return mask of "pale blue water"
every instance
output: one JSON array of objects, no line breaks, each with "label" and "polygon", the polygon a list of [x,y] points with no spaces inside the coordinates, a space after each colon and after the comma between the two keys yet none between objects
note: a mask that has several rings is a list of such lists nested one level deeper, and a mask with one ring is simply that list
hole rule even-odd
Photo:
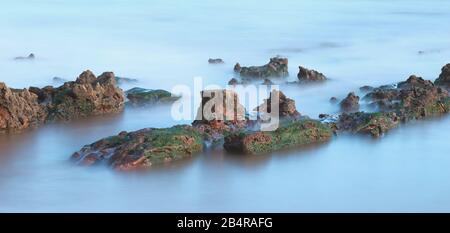
[{"label": "pale blue water", "polygon": [[[323,85],[306,87],[282,86],[282,90],[295,101],[300,113],[316,117],[319,113],[336,112],[336,107],[327,102],[331,96],[341,97],[363,85],[378,85],[405,80],[411,73],[435,80],[443,65],[450,62],[450,33],[448,29],[450,1],[330,1],[175,1],[1,1],[0,18],[0,80],[13,88],[50,85],[54,76],[73,79],[83,70],[90,69],[99,74],[104,71],[113,71],[118,75],[140,79],[141,87],[170,89],[177,84],[192,85],[192,77],[203,76],[207,84],[223,85],[233,76],[232,67],[236,61],[244,65],[265,64],[271,56],[281,55],[289,57],[290,80],[295,80],[299,65],[317,69],[333,79]],[[126,174],[114,172],[105,167],[87,168],[75,166],[68,161],[70,155],[84,145],[124,130],[135,130],[146,127],[165,127],[180,123],[171,119],[169,106],[155,109],[139,110],[127,109],[123,114],[45,126],[16,135],[0,135],[0,212],[30,211],[34,212],[63,211],[125,212],[214,211],[334,212],[339,211],[421,211],[450,211],[450,170],[449,117],[414,123],[393,131],[378,141],[359,137],[340,137],[325,145],[307,149],[276,153],[266,156],[242,158],[226,155],[220,151],[208,151],[192,159],[141,173]],[[15,56],[27,56],[31,51],[38,57],[35,61],[13,61]],[[213,66],[206,63],[209,57],[225,59],[226,64]]]}]

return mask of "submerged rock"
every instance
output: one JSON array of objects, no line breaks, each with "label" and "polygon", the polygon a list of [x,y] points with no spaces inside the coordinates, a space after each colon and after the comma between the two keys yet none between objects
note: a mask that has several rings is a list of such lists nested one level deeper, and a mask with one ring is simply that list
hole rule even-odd
[{"label": "submerged rock", "polygon": [[331,97],[329,100],[330,103],[334,104],[338,103],[339,100],[335,97]]},{"label": "submerged rock", "polygon": [[62,83],[67,82],[67,80],[63,78],[59,77],[53,77],[52,81],[55,83]]},{"label": "submerged rock", "polygon": [[297,76],[300,82],[311,82],[324,81],[327,79],[325,75],[319,72],[314,70],[310,70],[304,67],[300,66],[299,67],[299,72]]},{"label": "submerged rock", "polygon": [[131,105],[136,106],[140,106],[160,104],[171,103],[181,98],[181,96],[178,96],[171,93],[167,91],[158,89],[154,90],[145,89],[143,88],[136,87],[126,91],[126,95],[129,100]]},{"label": "submerged rock", "polygon": [[214,58],[209,58],[208,61],[209,64],[222,64],[225,62],[220,58],[216,58],[212,59]]},{"label": "submerged rock", "polygon": [[128,84],[136,83],[139,81],[136,79],[132,78],[122,77],[116,76],[115,79],[117,84],[119,85]]},{"label": "submerged rock", "polygon": [[35,59],[35,55],[32,53],[31,52],[28,56],[24,57],[23,56],[15,57],[14,60],[31,60]]},{"label": "submerged rock", "polygon": [[234,66],[234,71],[240,73],[241,77],[248,78],[256,78],[279,77],[285,77],[289,75],[288,70],[288,58],[275,57],[271,58],[268,64],[261,66],[257,66],[243,67],[238,63]]},{"label": "submerged rock", "polygon": [[133,169],[146,168],[156,164],[161,164],[189,157],[198,152],[203,151],[203,146],[202,135],[196,130],[190,126],[184,125],[180,125],[169,128],[147,128],[128,133],[122,132],[115,136],[104,138],[92,144],[84,146],[80,151],[76,152],[72,155],[72,159],[78,163],[84,165],[91,165],[98,164],[103,162],[118,170],[129,170]]},{"label": "submerged rock", "polygon": [[359,88],[361,92],[366,92],[366,93],[374,90],[375,88],[371,86],[365,85],[367,86],[363,86]]},{"label": "submerged rock", "polygon": [[233,78],[229,80],[228,85],[232,85],[233,86],[242,84],[242,82],[240,82],[235,78]]},{"label": "submerged rock", "polygon": [[346,112],[351,112],[358,111],[359,107],[359,101],[360,97],[354,94],[356,93],[352,92],[350,93],[349,93],[345,99],[340,102],[341,109]]},{"label": "submerged rock", "polygon": [[300,114],[297,110],[296,107],[295,102],[293,99],[287,98],[283,92],[275,90],[273,90],[270,94],[269,98],[264,100],[264,103],[257,107],[255,110],[261,113],[271,113],[271,108],[272,104],[271,103],[272,98],[277,99],[278,99],[278,102],[279,116],[283,118],[287,117],[295,118],[301,115]]},{"label": "submerged rock", "polygon": [[278,150],[288,148],[307,145],[307,144],[323,142],[330,140],[333,134],[331,128],[327,125],[314,120],[304,119],[305,120],[292,121],[286,122],[274,131],[266,131],[250,132],[250,131],[234,133],[225,137],[224,149],[230,152],[248,154],[256,154],[267,153]]},{"label": "submerged rock", "polygon": [[26,89],[21,90],[8,88],[4,83],[0,82],[0,132],[3,132],[19,130],[38,125],[45,121],[47,114],[46,108],[38,103],[38,96]]},{"label": "submerged rock", "polygon": [[266,78],[266,80],[265,78],[262,84],[263,85],[273,85],[274,84],[271,80]]},{"label": "submerged rock", "polygon": [[450,89],[450,63],[449,63],[442,68],[441,73],[437,79],[435,80],[435,84],[438,85],[445,87],[448,89]]}]

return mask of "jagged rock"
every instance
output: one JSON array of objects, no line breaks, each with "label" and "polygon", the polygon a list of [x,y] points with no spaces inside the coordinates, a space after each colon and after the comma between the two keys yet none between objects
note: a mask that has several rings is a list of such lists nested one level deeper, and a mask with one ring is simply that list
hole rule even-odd
[{"label": "jagged rock", "polygon": [[[245,128],[247,123],[245,107],[240,104],[238,96],[234,91],[223,89],[225,90],[205,90],[201,92],[202,100],[197,112],[196,120],[193,121],[192,125],[206,135],[209,140],[218,141],[223,137],[223,133]],[[222,100],[218,99],[221,94]]]},{"label": "jagged rock", "polygon": [[448,89],[450,89],[450,63],[446,65],[441,69],[441,73],[438,78],[438,79],[435,80],[435,84],[438,85],[446,87]]},{"label": "jagged rock", "polygon": [[425,80],[420,77],[412,75],[406,81],[398,83],[397,88],[393,89],[385,89],[377,88],[372,92],[367,94],[365,98],[382,111],[396,112],[402,121],[407,121],[413,119],[419,119],[448,113],[450,108],[449,95],[447,91],[440,87],[434,85],[431,81]]},{"label": "jagged rock", "polygon": [[279,77],[285,77],[289,75],[288,70],[288,58],[275,57],[271,58],[268,64],[261,66],[259,66],[241,67],[239,63],[235,64],[234,71],[239,73],[241,77],[248,78],[256,78]]},{"label": "jagged rock", "polygon": [[224,62],[221,58],[217,58],[213,59],[214,58],[209,58],[208,61],[209,64],[223,64]]},{"label": "jagged rock", "polygon": [[13,58],[16,60],[31,60],[35,59],[35,55],[32,53],[29,54],[29,55],[25,57],[21,56]]},{"label": "jagged rock", "polygon": [[299,120],[286,122],[274,131],[263,131],[253,132],[247,131],[243,132],[233,133],[225,137],[224,149],[230,152],[248,154],[257,154],[266,153],[282,149],[305,145],[315,143],[324,142],[330,140],[332,136],[332,130],[327,124],[323,124],[318,121],[308,119]]},{"label": "jagged rock", "polygon": [[38,103],[38,96],[31,92],[26,89],[21,90],[8,88],[4,83],[0,82],[0,132],[14,131],[23,129],[41,124],[45,119],[47,115],[46,108]]},{"label": "jagged rock", "polygon": [[69,120],[82,117],[112,113],[116,113],[122,111],[124,106],[124,95],[122,90],[116,87],[115,77],[112,72],[106,72],[96,78],[92,72],[88,70],[82,73],[75,82],[67,82],[63,85],[53,90],[51,94],[52,98],[51,104],[47,104],[49,114],[47,119],[48,121],[61,120]]},{"label": "jagged rock", "polygon": [[165,163],[190,157],[194,154],[203,150],[203,146],[202,135],[197,130],[190,126],[184,125],[180,125],[169,128],[147,128],[128,133],[123,131],[116,136],[107,137],[92,144],[84,146],[80,151],[74,153],[71,158],[78,163],[82,165],[92,165],[101,163],[105,163],[118,170],[127,170],[143,168],[147,168],[153,165]]},{"label": "jagged rock", "polygon": [[348,95],[345,99],[341,101],[340,105],[342,110],[346,112],[350,112],[357,111],[359,108],[359,96],[355,95],[354,91],[348,94]]},{"label": "jagged rock", "polygon": [[282,117],[290,117],[295,118],[299,116],[300,116],[300,114],[297,110],[295,105],[295,101],[293,99],[287,98],[283,92],[275,90],[273,90],[270,94],[269,98],[264,100],[264,103],[257,107],[255,110],[261,113],[271,113],[271,98],[278,99],[279,116]]},{"label": "jagged rock", "polygon": [[171,103],[181,98],[181,96],[178,96],[171,93],[167,91],[158,89],[154,90],[145,89],[143,88],[136,87],[126,91],[126,95],[129,100],[131,105],[134,106],[140,106],[160,104]]},{"label": "jagged rock", "polygon": [[344,113],[340,115],[337,124],[337,129],[341,131],[349,131],[353,133],[366,134],[370,135],[374,137],[380,137],[389,130],[396,127],[400,123],[400,119],[397,117],[396,113],[391,112],[383,113],[374,113],[356,112],[354,113]]},{"label": "jagged rock", "polygon": [[310,70],[304,67],[300,66],[299,67],[299,72],[297,76],[300,82],[309,82],[324,81],[327,79],[325,75],[319,72],[314,70]]}]

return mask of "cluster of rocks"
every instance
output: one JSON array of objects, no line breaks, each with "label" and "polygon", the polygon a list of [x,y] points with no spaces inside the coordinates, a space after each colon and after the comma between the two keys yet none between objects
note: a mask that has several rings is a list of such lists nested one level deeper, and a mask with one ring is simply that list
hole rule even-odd
[{"label": "cluster of rocks", "polygon": [[122,111],[124,106],[124,95],[121,89],[116,86],[114,75],[112,72],[106,72],[97,77],[90,71],[85,71],[73,82],[67,82],[59,87],[47,86],[43,88],[31,87],[27,89],[20,90],[8,88],[4,83],[0,83],[0,131],[12,131],[19,130],[51,121],[64,121],[82,117],[111,113],[116,113]]},{"label": "cluster of rocks", "polygon": [[241,77],[246,78],[257,78],[280,77],[286,77],[289,75],[288,68],[288,59],[280,57],[274,57],[270,59],[269,63],[261,66],[256,66],[242,67],[238,62],[234,67],[235,72],[240,74]]}]

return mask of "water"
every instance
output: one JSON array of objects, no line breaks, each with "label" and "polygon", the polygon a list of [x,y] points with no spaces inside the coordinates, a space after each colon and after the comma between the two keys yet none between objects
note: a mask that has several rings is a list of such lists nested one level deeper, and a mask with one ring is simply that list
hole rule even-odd
[{"label": "water", "polygon": [[[296,101],[297,108],[303,114],[315,117],[320,113],[333,113],[338,109],[327,101],[332,96],[341,97],[363,85],[380,85],[404,80],[412,73],[434,80],[450,56],[449,30],[445,30],[450,19],[450,1],[279,1],[275,2],[247,1],[27,1],[2,1],[0,12],[0,80],[15,88],[50,85],[54,76],[72,80],[83,70],[90,69],[99,74],[104,71],[114,71],[117,75],[140,79],[140,87],[169,89],[178,84],[192,85],[193,76],[202,76],[206,84],[225,85],[233,75],[232,68],[236,61],[244,65],[265,64],[271,56],[282,55],[289,58],[290,81],[295,80],[299,65],[317,69],[332,78],[327,84],[303,87],[282,85],[282,90]],[[450,117],[417,122],[394,130],[378,141],[354,136],[342,136],[324,145],[261,156],[241,157],[227,155],[221,150],[209,150],[194,158],[138,173],[118,173],[104,167],[89,168],[74,166],[68,159],[74,151],[102,137],[146,127],[167,127],[178,123],[170,117],[170,107],[128,110],[121,114],[47,125],[18,134],[0,135],[0,212],[21,212],[87,211],[102,212],[236,211],[313,212],[360,211],[364,212],[393,211],[410,212],[449,211],[450,145],[447,138],[450,127]],[[38,57],[35,61],[13,61],[15,56],[27,56],[31,51]],[[219,57],[225,60],[225,65],[208,66],[207,59]]]}]

